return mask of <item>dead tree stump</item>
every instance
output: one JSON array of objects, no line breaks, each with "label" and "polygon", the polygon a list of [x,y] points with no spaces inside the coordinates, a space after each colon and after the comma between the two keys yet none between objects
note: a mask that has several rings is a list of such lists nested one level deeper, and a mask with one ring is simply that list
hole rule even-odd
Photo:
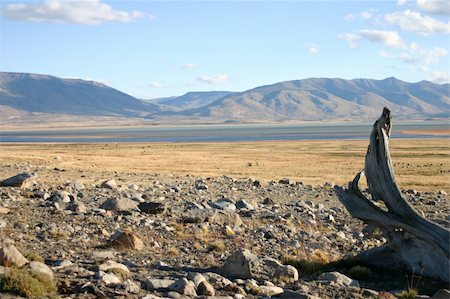
[{"label": "dead tree stump", "polygon": [[[396,181],[391,160],[388,144],[391,130],[391,115],[388,109],[384,108],[381,116],[375,123],[370,137],[370,141],[365,160],[365,170],[358,173],[347,189],[336,187],[336,191],[340,200],[351,214],[367,223],[381,228],[388,240],[386,244],[366,251],[359,254],[359,258],[366,264],[382,268],[395,269],[403,269],[447,282],[450,282],[449,272],[450,265],[449,261],[450,249],[450,230],[422,217],[403,197]],[[370,199],[363,194],[359,186],[359,181],[365,171]],[[385,209],[380,207],[373,200],[384,203]]]}]

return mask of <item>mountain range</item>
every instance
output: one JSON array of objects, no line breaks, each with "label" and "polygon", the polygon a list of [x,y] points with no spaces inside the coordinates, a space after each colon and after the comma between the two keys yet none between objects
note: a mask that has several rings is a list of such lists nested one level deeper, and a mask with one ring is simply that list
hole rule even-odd
[{"label": "mountain range", "polygon": [[143,101],[101,83],[76,79],[65,79],[46,75],[0,72],[0,116],[5,120],[0,124],[7,124],[9,120],[23,122],[32,121],[33,117],[40,116],[40,121],[51,120],[61,115],[68,115],[75,119],[86,117],[111,117],[141,119],[154,123],[235,123],[276,122],[320,120],[324,121],[335,120],[368,120],[377,117],[384,106],[390,108],[396,118],[409,119],[448,118],[450,114],[450,84],[437,84],[427,81],[412,83],[405,82],[392,77],[383,80],[363,79],[346,80],[335,78],[314,78],[282,82],[258,87],[242,92],[219,91],[203,92],[189,92],[183,96],[163,98]]}]

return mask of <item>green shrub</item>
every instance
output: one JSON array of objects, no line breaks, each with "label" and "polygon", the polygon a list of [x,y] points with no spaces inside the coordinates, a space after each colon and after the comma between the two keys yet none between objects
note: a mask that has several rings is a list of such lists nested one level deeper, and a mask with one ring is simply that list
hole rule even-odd
[{"label": "green shrub", "polygon": [[414,299],[418,296],[418,292],[417,289],[410,288],[407,290],[405,290],[397,294],[396,295],[397,298],[406,299]]},{"label": "green shrub", "polygon": [[14,293],[27,298],[57,298],[57,287],[54,281],[48,275],[25,269],[10,268],[0,280],[0,291]]}]

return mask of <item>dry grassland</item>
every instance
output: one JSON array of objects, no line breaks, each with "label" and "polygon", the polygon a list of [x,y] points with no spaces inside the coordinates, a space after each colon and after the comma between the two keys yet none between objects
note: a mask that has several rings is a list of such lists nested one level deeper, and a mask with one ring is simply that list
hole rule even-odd
[{"label": "dry grassland", "polygon": [[[227,175],[236,178],[250,177],[264,181],[281,179],[285,177],[308,184],[315,185],[330,181],[340,184],[344,184],[353,179],[356,172],[363,168],[368,141],[293,141],[230,143],[165,143],[73,144],[0,144],[0,165],[29,164],[41,167],[65,169],[65,173],[45,174],[40,180],[79,179],[82,172],[83,181],[95,183],[104,179],[109,179],[105,175],[116,172],[116,176],[126,178],[133,174],[135,182],[145,181],[145,174],[156,173],[180,175],[211,176]],[[450,155],[449,138],[418,140],[393,139],[390,143],[392,157],[399,185],[406,190],[411,188],[423,191],[450,190]],[[8,168],[3,168],[2,178],[16,173],[9,173]]]}]

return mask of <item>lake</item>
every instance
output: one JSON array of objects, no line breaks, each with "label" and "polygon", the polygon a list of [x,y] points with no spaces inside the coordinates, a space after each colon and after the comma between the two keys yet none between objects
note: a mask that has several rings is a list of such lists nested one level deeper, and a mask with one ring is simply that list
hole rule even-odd
[{"label": "lake", "polygon": [[[236,125],[206,125],[163,127],[158,126],[140,127],[69,129],[54,129],[19,131],[0,131],[0,142],[68,142],[72,143],[107,142],[229,142],[291,140],[322,140],[345,139],[368,139],[374,123],[348,123],[315,123],[293,124],[272,124],[258,125],[254,124]],[[450,121],[417,121],[413,122],[398,122],[393,125],[392,138],[433,138],[440,137],[449,138]],[[437,137],[436,132],[441,132]]]}]

